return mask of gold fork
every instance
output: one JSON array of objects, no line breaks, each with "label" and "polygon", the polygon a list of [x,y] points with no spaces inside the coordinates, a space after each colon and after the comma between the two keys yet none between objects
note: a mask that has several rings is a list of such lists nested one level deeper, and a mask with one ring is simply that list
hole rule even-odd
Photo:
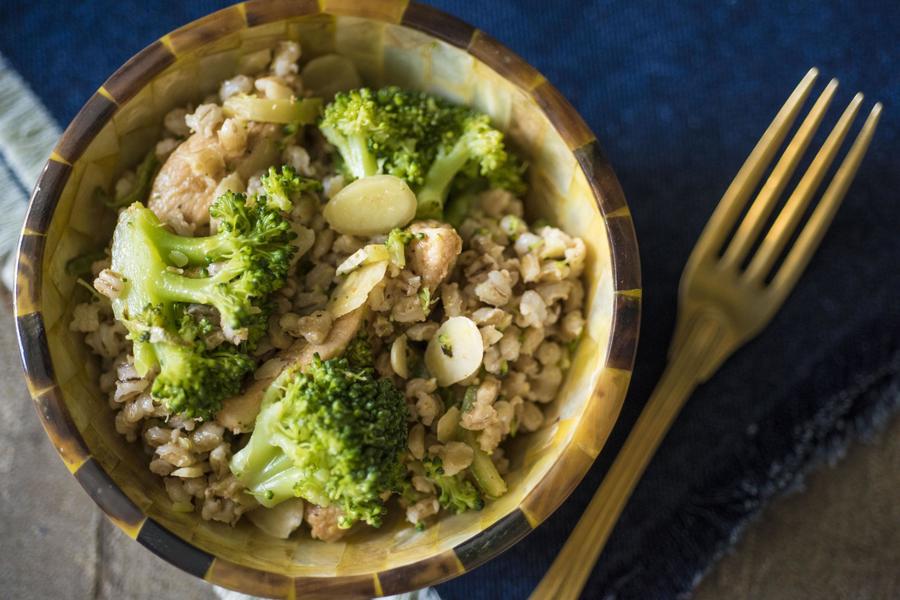
[{"label": "gold fork", "polygon": [[814,104],[753,201],[723,252],[723,245],[799,113],[819,72],[813,67],[799,83],[750,154],[713,213],[689,259],[681,279],[677,323],[665,371],[622,448],[569,539],[530,598],[534,600],[576,600],[638,480],[691,392],[709,378],[730,354],[761,331],[783,303],[818,246],[850,184],[869,145],[881,113],[881,103],[876,103],[817,206],[774,275],[772,269],[796,230],[805,211],[846,136],[862,102],[862,93],[852,99],[752,256],[747,259],[834,96],[838,81],[831,80]]}]

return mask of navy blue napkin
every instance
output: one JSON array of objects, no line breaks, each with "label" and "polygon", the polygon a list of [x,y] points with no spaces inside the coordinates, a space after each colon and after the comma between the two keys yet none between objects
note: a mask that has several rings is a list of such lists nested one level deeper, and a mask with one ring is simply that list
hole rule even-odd
[{"label": "navy blue napkin", "polygon": [[[491,1],[439,0],[432,3],[491,33],[543,72],[576,106],[599,137],[620,178],[635,218],[644,272],[644,324],[632,386],[612,438],[583,484],[556,514],[523,542],[479,570],[437,588],[445,599],[524,598],[544,573],[604,474],[662,370],[675,315],[677,282],[683,265],[709,214],[754,144],[794,85],[811,65],[842,81],[835,104],[844,105],[858,89],[867,93],[866,109],[875,99],[885,102],[885,113],[869,153],[826,240],[795,291],[769,328],[725,365],[712,381],[698,390],[676,422],[637,489],[588,584],[585,597],[670,598],[687,592],[753,515],[775,495],[793,485],[813,465],[840,451],[848,441],[865,434],[897,410],[900,363],[900,268],[898,136],[900,89],[900,3],[851,0],[772,2]],[[130,0],[54,3],[7,0],[0,14],[0,50],[64,125],[112,70],[145,44],[185,22],[226,4],[209,0],[147,3]],[[825,123],[832,124],[839,108],[834,108]]]}]

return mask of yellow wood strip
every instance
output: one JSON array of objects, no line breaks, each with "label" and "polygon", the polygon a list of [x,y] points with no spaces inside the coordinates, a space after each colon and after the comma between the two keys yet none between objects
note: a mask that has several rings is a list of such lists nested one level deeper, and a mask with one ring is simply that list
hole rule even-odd
[{"label": "yellow wood strip", "polygon": [[626,205],[614,211],[605,215],[606,219],[614,218],[631,217],[630,208]]},{"label": "yellow wood strip", "polygon": [[74,475],[91,457],[91,455],[87,455],[76,462],[71,463],[67,461],[63,460],[63,461],[70,473]]},{"label": "yellow wood strip", "polygon": [[71,163],[64,158],[55,151],[52,151],[49,158],[51,160],[68,166],[72,166]]},{"label": "yellow wood strip", "polygon": [[133,525],[106,515],[111,521],[130,538],[136,541],[140,531],[147,519],[145,516],[141,521]]},{"label": "yellow wood strip", "polygon": [[97,91],[97,93],[111,101],[116,104],[119,104],[116,100],[105,87],[101,86]]},{"label": "yellow wood strip", "polygon": [[177,53],[171,40],[170,34],[163,35],[159,40],[173,55],[177,57]]}]

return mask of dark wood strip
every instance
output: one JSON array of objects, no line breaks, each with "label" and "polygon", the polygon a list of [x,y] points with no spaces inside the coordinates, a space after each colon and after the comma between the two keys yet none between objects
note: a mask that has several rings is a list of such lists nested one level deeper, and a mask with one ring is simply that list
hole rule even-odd
[{"label": "dark wood strip", "polygon": [[99,92],[96,92],[85,104],[64,132],[55,150],[58,155],[71,165],[80,158],[86,148],[117,110],[117,104]]},{"label": "dark wood strip", "polygon": [[45,165],[32,193],[31,200],[24,227],[31,233],[47,234],[56,206],[72,171],[72,166],[50,159]]},{"label": "dark wood strip", "polygon": [[246,19],[248,26],[252,27],[291,18],[308,15],[318,14],[320,10],[318,0],[250,0],[245,3]]},{"label": "dark wood strip", "polygon": [[608,215],[626,207],[626,200],[620,184],[609,162],[597,141],[593,141],[576,149],[574,154],[598,200],[602,215]]},{"label": "dark wood strip", "polygon": [[624,291],[641,289],[641,275],[640,258],[634,226],[630,213],[606,217],[607,230],[612,251],[613,272],[615,287],[616,291]]},{"label": "dark wood strip", "polygon": [[137,541],[161,558],[187,572],[200,578],[204,578],[213,561],[213,556],[203,551],[170,532],[151,518],[147,518],[140,530],[137,537]]},{"label": "dark wood strip", "polygon": [[574,150],[596,139],[593,133],[575,109],[569,102],[552,84],[544,80],[532,91],[532,95],[561,136],[569,148]]},{"label": "dark wood strip", "polygon": [[615,298],[613,328],[606,366],[613,368],[629,371],[633,368],[640,324],[641,300],[637,295],[616,294]]},{"label": "dark wood strip", "polygon": [[454,550],[466,571],[470,571],[485,562],[489,557],[494,557],[511,546],[533,530],[521,510],[517,509],[474,537],[455,547]]},{"label": "dark wood strip", "polygon": [[439,555],[407,565],[395,568],[378,574],[382,589],[383,595],[392,595],[440,583],[466,571],[454,552],[450,550]]},{"label": "dark wood strip", "polygon": [[115,522],[129,528],[136,528],[145,518],[141,511],[112,480],[95,458],[91,457],[80,466],[74,474],[76,478],[85,490],[107,515]]},{"label": "dark wood strip", "polygon": [[309,600],[354,599],[362,600],[382,595],[376,589],[374,575],[361,575],[357,576],[317,577],[297,577],[294,582],[294,592],[297,599]]},{"label": "dark wood strip", "polygon": [[244,593],[267,598],[285,598],[290,597],[294,582],[293,578],[286,575],[264,571],[231,562],[221,558],[215,558],[206,575],[206,580],[213,584],[233,589],[239,589]]},{"label": "dark wood strip", "polygon": [[[16,314],[22,316],[37,314],[41,309],[42,263],[47,236],[26,234],[20,240],[18,250],[18,258],[15,287],[15,305]],[[32,336],[32,331],[23,331],[20,325],[19,335]],[[31,340],[23,340],[27,343],[31,343]],[[39,327],[43,328],[42,321]],[[22,341],[20,337],[20,346]]]},{"label": "dark wood strip", "polygon": [[233,5],[200,18],[174,31],[166,36],[175,54],[183,54],[199,48],[246,27],[247,23],[240,5]]},{"label": "dark wood strip", "polygon": [[89,450],[66,409],[59,388],[54,386],[41,390],[31,389],[36,410],[47,435],[51,443],[69,470],[73,472],[89,458]]},{"label": "dark wood strip", "polygon": [[527,92],[535,88],[543,79],[542,75],[516,54],[485,33],[479,30],[474,33],[468,48],[469,53],[493,69],[499,74]]},{"label": "dark wood strip", "polygon": [[49,388],[55,385],[55,376],[46,337],[42,314],[38,312],[16,317],[18,339],[22,362],[24,364],[30,390],[35,392]]},{"label": "dark wood strip", "polygon": [[455,17],[428,5],[415,2],[411,2],[403,15],[401,24],[424,32],[462,49],[468,48],[476,31],[474,27]]},{"label": "dark wood strip", "polygon": [[157,40],[146,47],[133,57],[109,77],[102,87],[114,98],[117,103],[121,104],[134,96],[157,75],[175,61],[175,56],[172,51],[161,42]]}]

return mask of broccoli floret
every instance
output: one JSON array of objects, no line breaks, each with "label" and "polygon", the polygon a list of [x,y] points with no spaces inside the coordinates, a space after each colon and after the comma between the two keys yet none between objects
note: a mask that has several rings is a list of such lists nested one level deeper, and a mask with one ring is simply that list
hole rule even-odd
[{"label": "broccoli floret", "polygon": [[374,356],[370,341],[367,335],[362,330],[347,346],[342,355],[349,363],[353,368],[368,367],[374,367]]},{"label": "broccoli floret", "polygon": [[320,181],[298,175],[291,166],[284,165],[279,173],[275,167],[270,167],[267,173],[262,176],[260,180],[268,204],[284,212],[290,211],[293,204],[293,198],[305,191],[322,191],[322,185]]},{"label": "broccoli floret", "polygon": [[[242,378],[254,365],[244,352],[264,333],[269,306],[267,295],[283,285],[295,249],[291,242],[294,234],[284,216],[260,203],[250,203],[244,195],[229,192],[219,197],[210,208],[210,215],[219,221],[218,232],[212,236],[192,238],[177,235],[165,229],[154,213],[137,202],[121,212],[113,238],[111,269],[121,281],[121,291],[111,299],[115,317],[125,325],[133,342],[134,364],[140,376],[157,366],[162,369],[151,392],[175,411],[198,416],[208,416],[224,398],[237,392]],[[217,308],[223,332],[232,344],[208,351],[201,340],[207,324],[186,321],[184,306],[188,304],[202,304]]]},{"label": "broccoli floret", "polygon": [[[254,369],[255,363],[249,355],[233,345],[223,344],[208,351],[202,337],[212,331],[213,325],[206,319],[197,320],[185,310],[185,305],[177,304],[172,307],[171,313],[175,315],[175,322],[170,322],[161,306],[149,306],[139,318],[141,324],[151,328],[142,337],[150,337],[153,351],[159,363],[160,373],[155,377],[151,390],[152,396],[165,402],[170,410],[190,418],[208,419],[220,408],[222,399],[237,394],[240,390],[242,379]],[[175,323],[177,330],[172,330]]]},{"label": "broccoli floret", "polygon": [[[295,248],[290,242],[295,236],[288,222],[281,214],[261,203],[249,204],[245,195],[229,192],[216,199],[210,208],[210,215],[219,222],[217,234],[204,237],[184,237],[166,230],[152,211],[137,203],[122,211],[113,237],[111,269],[125,279],[125,290],[112,302],[116,317],[127,324],[148,307],[177,302],[209,305],[218,309],[226,335],[258,324],[262,301],[268,294],[283,285]],[[177,271],[186,267],[204,267],[212,274],[205,277],[191,277]]]},{"label": "broccoli floret", "polygon": [[445,509],[458,514],[470,510],[480,510],[485,505],[480,493],[473,484],[464,477],[464,471],[451,476],[444,474],[442,462],[439,458],[433,457],[423,461],[426,476],[434,482],[440,490],[439,503]]},{"label": "broccoli floret", "polygon": [[289,369],[277,378],[267,390],[249,442],[231,460],[230,469],[263,506],[271,507],[291,497],[300,497],[320,506],[338,506],[342,513],[338,526],[345,528],[360,520],[376,527],[380,525],[386,511],[382,493],[400,490],[405,470],[402,461],[406,445],[406,407],[403,393],[388,379],[378,379],[372,367],[353,367],[345,357],[323,361],[316,355],[304,372]]},{"label": "broccoli floret", "polygon": [[417,218],[440,218],[450,187],[457,175],[461,175],[470,180],[481,176],[486,177],[492,186],[519,191],[521,184],[521,171],[505,150],[502,133],[492,127],[486,115],[460,111],[456,115],[456,123],[444,133],[436,155],[427,172],[423,184],[417,192]]},{"label": "broccoli floret", "polygon": [[355,179],[384,172],[404,179],[417,194],[418,205],[417,218],[438,218],[442,214],[444,202],[457,175],[464,180],[486,179],[493,187],[502,187],[517,193],[522,190],[522,166],[505,151],[502,133],[492,127],[487,116],[465,107],[456,106],[427,94],[388,87],[376,91],[366,88],[339,93],[326,108],[320,124],[321,131],[339,152],[347,175]]}]

